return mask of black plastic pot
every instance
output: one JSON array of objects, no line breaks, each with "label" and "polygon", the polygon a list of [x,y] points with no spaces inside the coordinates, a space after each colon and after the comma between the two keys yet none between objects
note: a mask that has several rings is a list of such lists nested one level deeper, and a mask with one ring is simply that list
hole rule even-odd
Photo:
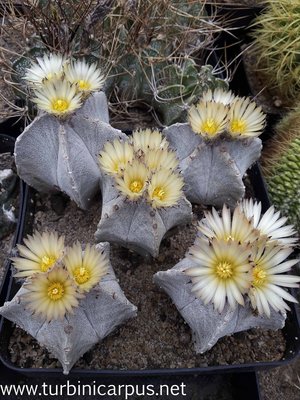
[{"label": "black plastic pot", "polygon": [[[117,376],[129,376],[133,377],[142,376],[146,377],[153,376],[159,376],[205,374],[256,370],[279,366],[292,360],[300,352],[300,333],[299,310],[298,305],[291,304],[292,311],[288,315],[285,328],[283,330],[287,344],[285,353],[283,359],[279,361],[269,362],[257,362],[241,364],[227,365],[220,365],[197,368],[163,369],[145,370],[101,370],[73,369],[70,373],[69,377],[76,377]],[[13,324],[7,320],[1,319],[0,326],[0,360],[7,369],[16,373],[20,373],[30,377],[38,375],[59,376],[63,373],[61,369],[20,368],[11,362],[8,347],[9,341],[13,328]],[[258,165],[254,165],[249,171],[248,175],[254,191],[254,196],[262,202],[264,212],[270,205],[268,195],[265,188],[265,184]],[[26,186],[21,222],[18,240],[21,241],[23,233],[30,233],[31,221],[33,214],[34,192]],[[19,288],[19,287],[9,275],[6,288],[7,292],[6,300],[11,300]]]}]

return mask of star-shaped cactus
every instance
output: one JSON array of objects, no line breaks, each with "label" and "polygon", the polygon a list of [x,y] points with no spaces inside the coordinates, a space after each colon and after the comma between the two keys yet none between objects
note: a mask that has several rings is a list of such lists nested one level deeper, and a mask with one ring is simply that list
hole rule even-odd
[{"label": "star-shaped cactus", "polygon": [[189,223],[192,217],[192,208],[190,203],[183,196],[175,206],[155,209],[144,200],[130,201],[120,194],[115,187],[113,178],[108,175],[102,173],[101,186],[102,196],[102,215],[95,234],[96,241],[110,241],[131,249],[143,255],[148,255],[149,253],[154,257],[158,256],[160,244],[167,231],[178,225]]},{"label": "star-shaped cactus", "polygon": [[164,290],[172,299],[178,310],[192,330],[195,343],[195,349],[196,353],[203,353],[209,350],[221,338],[228,335],[253,328],[259,328],[276,330],[284,327],[286,316],[272,310],[270,318],[263,316],[256,315],[250,307],[249,301],[246,302],[245,307],[239,305],[232,311],[227,304],[221,313],[214,309],[211,303],[206,305],[199,299],[194,294],[191,290],[192,286],[190,279],[183,271],[194,266],[193,261],[187,258],[185,258],[169,270],[157,272],[154,276],[154,282]]},{"label": "star-shaped cactus", "polygon": [[221,138],[209,141],[192,131],[191,126],[187,123],[180,124],[178,123],[164,129],[163,133],[172,147],[176,150],[177,156],[179,160],[179,167],[183,174],[185,182],[185,193],[187,198],[193,203],[212,205],[220,207],[225,203],[232,207],[245,195],[245,187],[243,181],[243,177],[248,168],[259,158],[262,146],[260,139],[255,137],[236,140]]},{"label": "star-shaped cactus", "polygon": [[39,191],[49,192],[57,190],[63,191],[83,209],[87,209],[93,197],[99,189],[99,171],[97,157],[105,142],[110,139],[127,137],[125,134],[109,125],[107,100],[104,92],[98,92],[90,97],[79,110],[68,119],[59,119],[52,115],[43,113],[32,122],[16,140],[15,151],[15,158],[19,177]]},{"label": "star-shaped cactus", "polygon": [[[100,341],[114,330],[119,325],[123,323],[128,319],[136,316],[136,312],[137,308],[127,300],[118,283],[110,262],[108,272],[102,279],[99,284],[88,293],[80,302],[80,306],[74,309],[74,314],[65,316],[64,320],[53,320],[49,322],[35,315],[25,307],[22,297],[28,290],[23,285],[12,300],[4,304],[0,309],[0,314],[15,323],[35,338],[41,345],[45,347],[61,362],[64,374],[68,374],[70,370],[76,361],[95,344]],[[98,249],[107,253],[107,258],[109,255],[109,243],[102,243],[97,245]]]}]

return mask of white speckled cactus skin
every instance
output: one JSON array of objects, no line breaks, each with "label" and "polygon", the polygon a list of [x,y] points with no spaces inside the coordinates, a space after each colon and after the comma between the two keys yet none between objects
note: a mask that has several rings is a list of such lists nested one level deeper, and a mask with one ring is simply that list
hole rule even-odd
[{"label": "white speckled cactus skin", "polygon": [[[21,296],[28,291],[22,287],[11,301],[4,304],[0,309],[0,314],[15,323],[35,338],[41,345],[46,347],[62,364],[64,374],[68,374],[72,367],[81,356],[86,352],[95,344],[100,341],[109,334],[119,325],[123,323],[130,318],[135,317],[137,308],[127,300],[118,283],[112,268],[109,263],[108,273],[102,279],[99,284],[88,293],[85,298],[80,301],[79,307],[75,308],[73,315],[67,315],[63,321],[56,320],[49,323],[39,317],[34,316],[31,311],[25,309]],[[109,254],[109,243],[101,243],[96,246]]]},{"label": "white speckled cactus skin", "polygon": [[144,256],[151,255],[155,257],[159,254],[159,247],[162,240],[167,231],[178,225],[189,223],[192,217],[192,208],[190,203],[183,197],[176,206],[163,208],[154,209],[144,200],[135,202],[126,200],[114,187],[114,179],[106,174],[101,173],[102,208],[102,214],[95,236],[97,242],[102,241],[106,241],[113,242],[133,250]]},{"label": "white speckled cactus skin", "polygon": [[15,145],[15,157],[18,174],[25,182],[39,191],[49,192],[59,190],[65,192],[81,208],[85,209],[89,207],[90,202],[99,189],[99,171],[97,157],[105,142],[115,138],[124,138],[125,134],[111,127],[108,122],[108,109],[106,97],[102,91],[90,97],[82,107],[76,113],[66,120],[60,120],[48,114],[43,114],[37,117],[24,131],[18,138]]},{"label": "white speckled cactus skin", "polygon": [[164,290],[171,298],[182,316],[191,328],[193,335],[195,349],[196,353],[203,353],[207,351],[216,344],[219,339],[227,335],[254,328],[259,328],[276,330],[284,328],[286,316],[272,310],[270,318],[257,315],[253,312],[249,301],[245,301],[245,307],[238,305],[235,310],[231,310],[227,304],[221,314],[215,310],[212,304],[206,305],[191,292],[192,284],[189,277],[185,275],[183,271],[196,265],[189,258],[185,258],[169,270],[157,272],[154,276],[154,282]]},{"label": "white speckled cactus skin", "polygon": [[225,203],[230,207],[234,207],[239,200],[244,196],[245,191],[245,187],[242,180],[247,169],[260,157],[262,146],[260,138],[252,138],[233,140],[222,138],[217,139],[213,141],[208,141],[204,139],[199,135],[193,132],[188,123],[180,124],[178,123],[164,129],[163,132],[171,146],[176,150],[179,161],[179,167],[183,174],[185,181],[185,187],[184,189],[187,199],[194,203],[209,205],[220,207]]}]

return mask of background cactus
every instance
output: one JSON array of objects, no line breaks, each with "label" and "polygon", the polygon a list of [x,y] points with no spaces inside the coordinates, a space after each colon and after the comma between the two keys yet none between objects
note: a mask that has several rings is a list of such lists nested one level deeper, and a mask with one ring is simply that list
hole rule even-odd
[{"label": "background cactus", "polygon": [[[37,316],[32,315],[32,311],[25,308],[22,296],[28,291],[23,285],[11,301],[5,303],[0,309],[0,314],[6,318],[12,321],[38,340],[41,345],[46,347],[62,364],[64,374],[68,374],[70,370],[76,361],[95,344],[101,340],[114,330],[119,325],[128,319],[136,316],[136,307],[127,300],[117,281],[110,263],[108,272],[96,286],[81,301],[79,307],[76,308],[74,314],[69,315],[62,320],[53,320],[48,322]],[[104,251],[109,258],[109,243],[103,243],[96,246],[100,251]]]},{"label": "background cactus", "polygon": [[299,58],[299,36],[300,14],[300,4],[299,0],[294,1],[290,0],[281,0],[274,2],[270,0],[264,12],[256,18],[252,35],[254,42],[249,52],[253,55],[255,62],[255,68],[264,86],[270,89],[271,93],[279,98],[282,105],[291,106],[299,96],[300,67]]},{"label": "background cactus", "polygon": [[271,199],[275,206],[281,210],[283,214],[287,216],[290,222],[294,224],[300,232],[300,139],[300,106],[298,105],[295,109],[289,112],[275,127],[275,134],[264,150],[262,160],[263,170]]},{"label": "background cactus", "polygon": [[[212,23],[207,24],[207,15],[205,9],[205,2],[169,0],[165,1],[137,1],[130,2],[117,1],[115,7],[103,22],[104,47],[101,49],[100,60],[111,60],[110,73],[111,79],[107,79],[106,92],[112,105],[112,112],[117,113],[122,112],[124,116],[132,107],[153,108],[157,121],[164,125],[168,125],[184,118],[188,106],[197,100],[205,89],[226,85],[226,83],[215,77],[211,68],[197,66],[204,65],[205,49],[213,43],[213,34],[218,28]],[[110,33],[112,29],[117,32],[113,37]],[[197,65],[193,59],[199,61]]]},{"label": "background cactus", "polygon": [[[126,128],[132,128],[132,120],[137,118],[136,112],[141,118],[141,111],[146,111],[145,119],[150,110],[157,123],[166,125],[183,120],[188,106],[197,100],[206,89],[227,85],[224,81],[215,77],[212,68],[204,65],[213,41],[213,34],[223,28],[222,23],[213,15],[207,16],[205,9],[205,1],[153,0],[140,1],[107,0],[85,4],[78,1],[58,1],[54,3],[46,0],[24,5],[24,14],[20,14],[18,18],[30,21],[30,35],[26,39],[26,53],[20,52],[21,58],[16,59],[12,66],[8,65],[7,71],[11,71],[12,79],[8,79],[17,90],[17,95],[24,100],[27,94],[22,81],[24,68],[28,67],[29,60],[47,51],[56,52],[77,57],[84,57],[91,62],[99,61],[106,72],[107,80],[104,89],[109,99],[112,116],[112,122]],[[30,103],[18,112],[25,114],[32,111]]]},{"label": "background cactus", "polygon": [[33,121],[16,140],[15,151],[15,158],[18,174],[24,181],[38,190],[46,192],[60,190],[64,192],[82,208],[87,209],[94,195],[99,189],[99,172],[97,157],[105,142],[114,137],[126,137],[122,132],[111,127],[108,123],[108,109],[105,94],[101,92],[91,96],[75,114],[66,120],[61,120],[49,114],[42,114]]}]

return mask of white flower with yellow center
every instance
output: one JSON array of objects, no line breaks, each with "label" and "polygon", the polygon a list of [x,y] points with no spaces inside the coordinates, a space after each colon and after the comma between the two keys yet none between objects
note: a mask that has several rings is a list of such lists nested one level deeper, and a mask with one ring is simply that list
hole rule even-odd
[{"label": "white flower with yellow center", "polygon": [[123,177],[116,177],[116,187],[123,195],[127,197],[131,200],[136,200],[141,197],[144,193],[146,188],[148,176],[148,170],[144,164],[136,160],[135,160],[125,168],[124,172]]},{"label": "white flower with yellow center", "polygon": [[80,292],[86,292],[90,291],[93,287],[99,283],[102,277],[106,274],[108,266],[108,259],[105,254],[97,250],[95,246],[87,245],[84,252],[82,252],[81,244],[78,242],[71,247],[67,249],[63,262],[67,269],[70,275],[78,286]]},{"label": "white flower with yellow center", "polygon": [[228,122],[227,131],[229,135],[235,138],[255,137],[259,136],[262,132],[265,126],[265,122],[266,116],[263,112],[261,107],[258,107],[255,102],[253,102],[248,98],[236,98],[230,107],[228,118]]},{"label": "white flower with yellow center", "polygon": [[32,235],[28,235],[24,240],[24,245],[17,245],[20,257],[16,257],[12,258],[13,264],[18,271],[15,276],[20,277],[29,277],[37,273],[47,272],[50,269],[62,258],[64,250],[64,236],[59,237],[56,232],[44,232],[41,234],[37,232]]},{"label": "white flower with yellow center", "polygon": [[147,153],[148,150],[165,149],[169,146],[167,141],[158,130],[144,129],[139,129],[141,130],[134,131],[130,139],[130,141],[133,145],[135,152],[140,152]]},{"label": "white flower with yellow center", "polygon": [[98,91],[102,88],[105,80],[100,70],[95,63],[93,64],[89,64],[83,60],[81,61],[74,61],[66,64],[64,70],[66,79],[71,83],[77,85],[78,91],[83,92],[85,95],[91,92]]},{"label": "white flower with yellow center", "polygon": [[53,114],[57,116],[65,116],[79,108],[82,105],[81,100],[81,95],[76,92],[76,87],[65,80],[56,80],[47,82],[42,86],[34,90],[35,97],[31,100],[37,104],[38,108],[48,113]]},{"label": "white flower with yellow center", "polygon": [[183,194],[182,189],[184,185],[184,180],[179,174],[173,173],[167,170],[160,170],[152,175],[148,188],[148,198],[153,208],[166,207],[170,207],[176,205]]},{"label": "white flower with yellow center", "polygon": [[116,139],[112,142],[108,142],[104,145],[103,149],[100,153],[98,158],[100,166],[103,170],[109,174],[113,175],[117,175],[122,173],[128,163],[132,162],[134,156],[133,147],[127,142]]},{"label": "white flower with yellow center", "polygon": [[197,266],[189,268],[185,272],[192,280],[192,291],[195,292],[196,297],[200,298],[205,304],[212,302],[216,310],[222,312],[225,306],[227,300],[231,309],[235,308],[237,304],[244,305],[244,301],[243,294],[249,289],[251,276],[250,273],[251,269],[251,265],[249,261],[250,250],[247,246],[243,246],[234,241],[228,241],[213,239],[209,242],[198,237],[190,250],[188,256],[191,260],[197,263]]},{"label": "white flower with yellow center", "polygon": [[213,91],[210,89],[202,95],[201,101],[207,101],[205,102],[212,101],[218,103],[223,103],[221,104],[227,105],[231,104],[234,101],[235,97],[231,91],[226,91],[222,89],[218,88]]},{"label": "white flower with yellow center", "polygon": [[258,230],[261,235],[265,235],[269,238],[269,242],[273,242],[275,241],[279,244],[285,246],[290,246],[294,244],[298,241],[298,238],[292,236],[296,234],[295,228],[291,225],[283,226],[287,221],[287,217],[280,217],[280,211],[276,212],[274,206],[272,206],[262,215],[262,207],[261,202],[254,202],[253,199],[246,199],[241,202],[239,207],[241,208],[245,215],[252,223],[254,228]]},{"label": "white flower with yellow center", "polygon": [[251,301],[252,307],[257,310],[260,315],[266,315],[270,318],[270,307],[274,309],[275,311],[285,313],[285,310],[291,310],[284,300],[297,303],[297,300],[281,287],[299,287],[300,277],[286,274],[283,273],[290,271],[291,267],[296,264],[300,260],[291,260],[285,261],[292,252],[294,250],[287,248],[283,248],[282,246],[274,245],[265,246],[265,243],[260,243],[252,257],[254,266],[252,274],[251,288],[249,292],[249,296]]},{"label": "white flower with yellow center", "polygon": [[63,56],[56,54],[52,54],[46,55],[42,58],[37,58],[37,63],[33,63],[32,67],[27,69],[24,78],[28,83],[34,86],[40,86],[48,81],[55,80],[61,78],[63,74],[63,67],[65,60]]},{"label": "white flower with yellow center", "polygon": [[26,304],[25,307],[49,322],[52,320],[63,319],[66,313],[72,313],[74,308],[78,306],[78,300],[83,297],[77,291],[73,280],[69,275],[67,271],[61,267],[57,266],[47,273],[34,275],[24,286],[28,292],[22,295],[22,298]]},{"label": "white flower with yellow center", "polygon": [[205,212],[205,219],[199,222],[198,229],[200,233],[209,239],[215,238],[225,240],[225,241],[232,240],[244,244],[253,242],[259,238],[260,233],[254,229],[252,223],[245,216],[240,208],[236,207],[232,216],[230,210],[225,204],[222,210],[222,214],[220,217],[215,208],[212,208],[212,212]]},{"label": "white flower with yellow center", "polygon": [[210,101],[201,101],[195,106],[193,105],[190,109],[188,115],[188,120],[190,124],[193,131],[198,134],[208,139],[213,139],[217,137],[224,132],[226,126],[228,109],[224,104]]},{"label": "white flower with yellow center", "polygon": [[172,170],[173,172],[177,168],[179,163],[177,157],[176,158],[176,153],[167,149],[157,149],[153,150],[149,150],[145,155],[145,162],[148,168],[153,171],[156,171],[160,169]]}]

